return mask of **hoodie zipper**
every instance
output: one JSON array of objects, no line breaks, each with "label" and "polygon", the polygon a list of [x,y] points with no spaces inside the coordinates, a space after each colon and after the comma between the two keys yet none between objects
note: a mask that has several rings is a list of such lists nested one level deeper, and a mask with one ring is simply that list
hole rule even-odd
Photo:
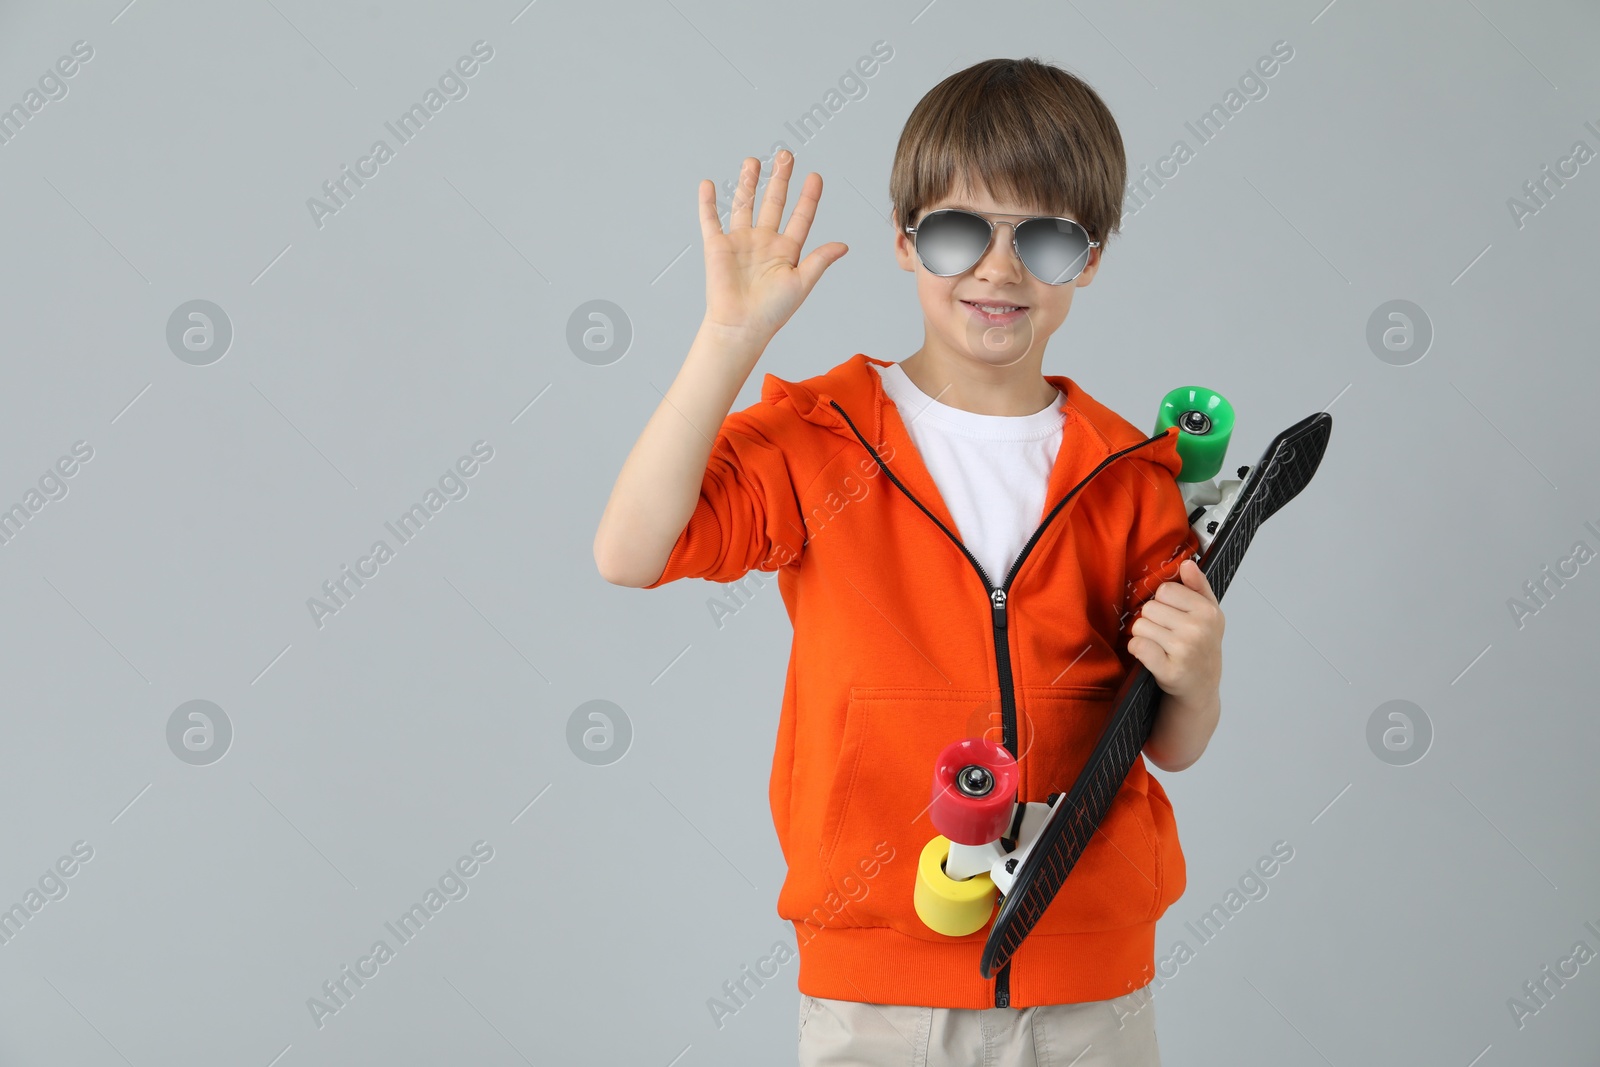
[{"label": "hoodie zipper", "polygon": [[[1010,587],[1019,569],[1052,521],[1079,490],[1109,464],[1124,455],[1163,439],[1166,435],[1165,431],[1107,456],[1057,502],[1025,544],[999,586],[993,585],[986,571],[957,536],[906,488],[862,436],[854,423],[835,399],[828,402],[845,420],[854,434],[897,488],[946,534],[973,566],[987,590],[991,606],[991,621],[997,668],[1002,715],[1003,745],[1015,758],[1017,750],[1017,736],[1015,692],[1008,638],[1007,604]],[[1008,1007],[1010,999],[1009,984],[1010,959],[996,973],[995,1007]]]}]

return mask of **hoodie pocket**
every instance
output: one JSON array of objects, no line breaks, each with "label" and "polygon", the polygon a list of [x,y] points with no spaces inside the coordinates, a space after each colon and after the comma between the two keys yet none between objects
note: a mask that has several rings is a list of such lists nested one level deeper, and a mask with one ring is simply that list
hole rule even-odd
[{"label": "hoodie pocket", "polygon": [[[950,742],[970,736],[1002,741],[1001,705],[996,688],[910,687],[851,687],[840,751],[827,797],[819,848],[827,883],[837,896],[818,914],[833,926],[886,926],[919,939],[983,941],[991,925],[959,939],[933,932],[916,916],[913,901],[917,862],[923,847],[937,833],[928,814],[935,757]],[[1116,929],[1148,921],[1161,902],[1163,880],[1142,763],[1136,763],[1075,867],[1034,930],[1043,935]],[[1096,686],[1027,686],[1017,688],[1018,755],[1022,778],[1018,799],[1043,801],[1052,792],[1069,790],[1109,719],[1114,690]]]},{"label": "hoodie pocket", "polygon": [[[1148,921],[1162,902],[1163,866],[1159,856],[1156,829],[1147,793],[1145,768],[1139,759],[1128,774],[1106,814],[1063,885],[1034,929],[1044,935],[1116,929]],[[1035,687],[1018,689],[1019,746],[1025,751],[1021,799],[1042,801],[1051,793],[1070,791],[1111,716],[1114,690],[1100,687]]]},{"label": "hoodie pocket", "polygon": [[[841,745],[826,801],[818,852],[827,883],[845,903],[832,925],[889,927],[913,937],[933,941],[983,940],[988,927],[956,940],[928,929],[915,914],[913,899],[918,860],[924,845],[938,833],[928,816],[935,758],[946,745],[962,738],[984,736],[1000,740],[1000,703],[997,689],[941,687],[851,687]],[[862,873],[869,868],[877,875],[868,882]]]}]

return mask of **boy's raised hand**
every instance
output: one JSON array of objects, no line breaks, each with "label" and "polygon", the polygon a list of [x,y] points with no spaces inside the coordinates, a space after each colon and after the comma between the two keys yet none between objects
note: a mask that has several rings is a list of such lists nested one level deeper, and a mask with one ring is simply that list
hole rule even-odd
[{"label": "boy's raised hand", "polygon": [[831,242],[814,249],[802,262],[798,259],[813,220],[823,181],[815,171],[808,175],[784,231],[779,228],[795,157],[782,149],[776,155],[759,216],[752,221],[754,191],[760,171],[760,161],[746,156],[734,196],[728,232],[723,233],[716,209],[714,183],[704,178],[699,187],[700,218],[705,250],[707,297],[706,322],[744,336],[763,348],[794,313],[829,266],[849,250],[842,242]]}]

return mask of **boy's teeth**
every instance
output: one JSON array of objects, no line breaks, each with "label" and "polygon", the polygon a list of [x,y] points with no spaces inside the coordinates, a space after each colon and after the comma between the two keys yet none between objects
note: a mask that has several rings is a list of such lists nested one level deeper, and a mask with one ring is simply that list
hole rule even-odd
[{"label": "boy's teeth", "polygon": [[973,305],[988,313],[995,314],[1017,310],[1019,306],[1009,305],[995,305],[975,304]]}]

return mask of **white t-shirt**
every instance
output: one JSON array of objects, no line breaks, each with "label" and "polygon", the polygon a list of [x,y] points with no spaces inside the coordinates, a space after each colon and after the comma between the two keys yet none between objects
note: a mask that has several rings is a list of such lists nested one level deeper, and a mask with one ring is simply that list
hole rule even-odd
[{"label": "white t-shirt", "polygon": [[1063,438],[1064,413],[1058,409],[1064,398],[1059,389],[1051,403],[1036,413],[1022,416],[998,416],[973,413],[941,403],[918,388],[897,363],[884,367],[868,364],[879,372],[886,394],[895,404],[921,459],[930,473],[958,528],[953,531],[986,571],[993,586],[1000,587],[1021,550],[1041,522],[1049,476]]}]

